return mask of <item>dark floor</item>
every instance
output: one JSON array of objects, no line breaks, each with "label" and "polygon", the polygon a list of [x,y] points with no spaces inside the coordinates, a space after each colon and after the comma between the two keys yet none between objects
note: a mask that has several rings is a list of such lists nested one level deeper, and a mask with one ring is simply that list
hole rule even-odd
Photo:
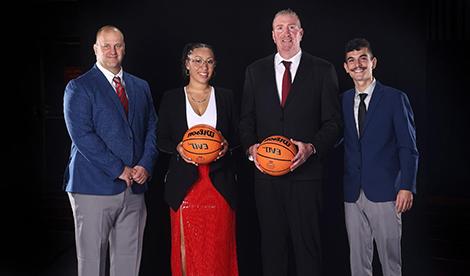
[{"label": "dark floor", "polygon": [[[403,275],[419,275],[454,276],[469,275],[470,257],[469,249],[470,245],[470,201],[456,198],[432,198],[425,200],[417,198],[414,208],[403,217]],[[5,264],[0,267],[0,276],[28,276],[32,275],[45,276],[77,276],[72,215],[69,206],[68,199],[64,193],[55,193],[44,196],[40,209],[45,216],[41,218],[32,218],[37,228],[43,230],[23,229],[15,232],[15,238],[23,237],[22,241],[7,240],[9,251],[9,258],[4,258]],[[159,192],[151,190],[147,196],[149,214],[145,236],[143,257],[140,276],[169,275],[169,231],[167,211]],[[325,275],[348,275],[347,240],[341,216],[341,204],[325,204],[326,211],[337,216],[324,217],[323,234],[324,261]],[[253,276],[261,274],[260,265],[256,216],[252,212],[252,205],[241,205],[238,215],[238,251],[240,275]],[[380,268],[375,257],[376,275],[381,275]],[[247,197],[246,202],[251,201]]]}]

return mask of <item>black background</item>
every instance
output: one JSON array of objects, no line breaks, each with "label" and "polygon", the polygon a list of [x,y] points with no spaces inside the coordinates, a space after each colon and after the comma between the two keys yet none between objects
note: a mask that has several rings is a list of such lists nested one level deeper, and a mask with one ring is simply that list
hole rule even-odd
[{"label": "black background", "polygon": [[[157,109],[163,91],[183,85],[179,61],[184,43],[198,41],[213,44],[218,63],[213,84],[233,89],[240,101],[245,68],[248,64],[275,51],[271,36],[271,22],[276,11],[290,7],[299,14],[304,32],[302,50],[329,60],[336,66],[341,92],[354,85],[343,69],[343,48],[346,41],[355,37],[365,37],[370,41],[378,61],[374,76],[383,83],[405,91],[409,97],[415,114],[420,162],[418,176],[418,191],[413,209],[403,216],[403,275],[461,275],[469,262],[470,201],[469,122],[469,90],[464,84],[467,74],[470,27],[470,4],[466,0],[454,1],[435,0],[429,1],[252,1],[234,1],[38,1],[33,4],[18,4],[12,9],[4,10],[15,19],[4,22],[4,68],[3,81],[4,157],[1,209],[3,260],[0,267],[0,275],[72,275],[68,271],[75,271],[72,216],[66,194],[62,190],[62,176],[69,153],[70,142],[65,127],[62,110],[63,91],[67,82],[74,74],[88,70],[96,62],[92,48],[98,28],[109,23],[123,30],[126,42],[125,70],[147,80],[151,87]],[[323,238],[325,275],[348,275],[348,248],[343,216],[341,177],[342,173],[342,148],[338,147],[328,158],[324,189]],[[169,236],[168,211],[162,197],[163,187],[162,177],[167,165],[167,156],[161,155],[151,188],[146,196],[149,213],[144,246],[141,275],[169,275]],[[239,207],[237,211],[239,275],[260,275],[259,235],[252,191],[252,167],[239,154]]]}]

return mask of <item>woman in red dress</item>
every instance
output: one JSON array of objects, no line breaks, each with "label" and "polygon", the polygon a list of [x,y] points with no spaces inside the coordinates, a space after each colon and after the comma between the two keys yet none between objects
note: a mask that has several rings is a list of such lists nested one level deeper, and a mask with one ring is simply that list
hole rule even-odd
[{"label": "woman in red dress", "polygon": [[[230,150],[237,144],[237,130],[238,118],[231,90],[211,86],[209,82],[213,76],[216,63],[213,48],[209,45],[201,43],[186,44],[183,53],[182,64],[185,77],[189,80],[186,86],[166,92],[160,104],[157,131],[157,143],[161,151],[171,154],[169,166],[165,179],[165,198],[170,207],[171,225],[171,268],[173,276],[238,276],[236,247],[235,222],[235,172]],[[198,164],[184,155],[180,142],[186,130],[197,124],[207,124],[217,129],[223,136],[223,149],[217,159],[208,165]]]}]

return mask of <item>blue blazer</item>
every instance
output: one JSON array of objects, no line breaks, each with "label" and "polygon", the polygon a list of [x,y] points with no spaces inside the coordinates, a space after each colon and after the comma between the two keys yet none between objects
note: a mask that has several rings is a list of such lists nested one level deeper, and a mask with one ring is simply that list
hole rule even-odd
[{"label": "blue blazer", "polygon": [[364,133],[359,140],[354,115],[354,102],[355,90],[351,89],[345,92],[342,99],[342,107],[344,119],[344,196],[346,202],[355,202],[358,198],[361,187],[369,200],[376,202],[394,201],[399,190],[409,190],[416,194],[416,179],[418,163],[418,151],[416,145],[416,135],[412,109],[405,93],[396,89],[383,85],[377,81],[369,105],[365,120]]},{"label": "blue blazer", "polygon": [[[66,87],[64,97],[64,115],[67,128],[72,141],[70,158],[64,176],[64,185],[67,192],[98,195],[110,195],[120,193],[126,189],[126,183],[122,180],[118,179],[125,166],[133,167],[137,165],[143,166],[151,176],[153,170],[154,162],[157,156],[156,141],[156,127],[157,119],[148,82],[124,72],[123,77],[129,101],[128,117],[114,89],[96,65],[89,71],[77,78],[70,81]],[[132,189],[134,193],[143,193],[147,188],[147,183],[141,185],[134,183]]]}]

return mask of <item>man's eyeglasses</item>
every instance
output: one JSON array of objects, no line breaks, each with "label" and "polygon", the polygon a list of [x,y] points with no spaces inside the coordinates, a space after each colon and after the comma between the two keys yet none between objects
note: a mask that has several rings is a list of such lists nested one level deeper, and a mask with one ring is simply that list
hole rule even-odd
[{"label": "man's eyeglasses", "polygon": [[202,67],[204,64],[205,62],[208,66],[209,67],[214,67],[216,63],[216,61],[214,59],[210,58],[206,60],[200,57],[190,58],[188,57],[189,60],[197,67]]}]

